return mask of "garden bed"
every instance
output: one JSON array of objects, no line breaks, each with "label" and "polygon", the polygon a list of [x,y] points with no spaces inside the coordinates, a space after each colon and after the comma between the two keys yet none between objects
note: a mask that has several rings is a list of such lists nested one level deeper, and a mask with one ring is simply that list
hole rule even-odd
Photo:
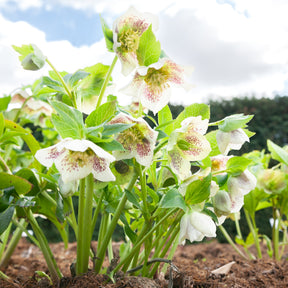
[{"label": "garden bed", "polygon": [[[288,265],[286,259],[276,262],[272,260],[265,255],[264,259],[247,261],[237,255],[229,244],[221,244],[215,241],[209,243],[181,246],[179,246],[173,259],[173,263],[179,269],[179,273],[173,271],[173,287],[270,287],[277,288],[284,287],[288,287]],[[71,278],[70,265],[76,258],[76,243],[69,243],[69,247],[66,251],[62,242],[55,244],[51,244],[51,248],[58,264],[65,277],[61,280],[63,281],[52,287],[102,287],[113,288],[120,287],[122,288],[127,287],[140,288],[168,287],[168,273],[163,277],[158,277],[162,280],[153,280],[132,276],[120,277],[115,284],[111,283],[108,278],[103,275],[95,275],[92,273],[79,277]],[[27,288],[40,287],[50,287],[48,281],[37,282],[34,276],[34,272],[38,270],[43,271],[48,273],[47,267],[41,253],[38,248],[24,240],[21,240],[12,257],[8,267],[3,271],[15,281],[15,285],[9,284],[0,279],[0,287],[6,288],[15,287],[23,287]],[[227,274],[213,274],[212,271],[235,260],[235,262]],[[115,243],[115,251],[120,244]]]}]

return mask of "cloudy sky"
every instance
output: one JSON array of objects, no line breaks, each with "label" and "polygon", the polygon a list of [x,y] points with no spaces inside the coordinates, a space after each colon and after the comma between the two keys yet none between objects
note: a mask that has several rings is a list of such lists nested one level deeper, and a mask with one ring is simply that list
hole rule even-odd
[{"label": "cloudy sky", "polygon": [[[195,68],[188,81],[194,86],[188,94],[179,91],[172,96],[171,102],[185,105],[197,102],[204,102],[210,97],[230,97],[252,95],[270,97],[274,95],[288,95],[288,0],[171,0],[147,0],[143,1],[133,0],[0,0],[0,96],[11,93],[14,89],[30,83],[48,71],[44,69],[38,72],[24,71],[19,63],[17,53],[11,48],[11,44],[18,45],[34,43],[41,49],[58,70],[65,70],[72,73],[78,69],[98,63],[110,64],[113,58],[112,53],[107,53],[100,25],[99,13],[111,27],[114,20],[132,5],[139,11],[157,14],[159,18],[159,29],[156,34],[161,43],[162,49],[177,63]],[[117,87],[121,88],[122,78],[113,75],[118,82]]]}]

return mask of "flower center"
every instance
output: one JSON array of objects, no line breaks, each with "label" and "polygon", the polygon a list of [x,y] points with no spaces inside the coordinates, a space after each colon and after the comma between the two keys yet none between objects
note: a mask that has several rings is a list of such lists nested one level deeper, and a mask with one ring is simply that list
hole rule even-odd
[{"label": "flower center", "polygon": [[135,31],[131,28],[123,31],[122,31],[118,38],[118,40],[121,44],[120,48],[122,51],[123,52],[133,52],[137,50],[138,49],[140,37],[139,32],[138,30]]},{"label": "flower center", "polygon": [[160,69],[150,68],[149,68],[144,80],[149,87],[157,91],[157,90],[162,91],[165,89],[169,88],[169,84],[167,83],[169,79],[170,75],[167,65],[163,65]]},{"label": "flower center", "polygon": [[71,163],[74,162],[78,164],[78,166],[82,167],[88,164],[89,159],[94,152],[89,148],[87,150],[83,152],[77,151],[73,151],[69,150],[69,158]]}]

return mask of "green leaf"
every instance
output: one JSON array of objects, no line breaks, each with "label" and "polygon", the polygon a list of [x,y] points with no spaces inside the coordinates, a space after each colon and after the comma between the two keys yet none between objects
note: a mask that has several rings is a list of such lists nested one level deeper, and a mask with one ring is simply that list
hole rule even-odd
[{"label": "green leaf", "polygon": [[284,165],[288,165],[288,152],[286,151],[282,148],[276,144],[271,141],[272,140],[267,140],[267,145],[268,149],[271,153],[272,158],[280,162],[286,164]]},{"label": "green leaf", "polygon": [[247,123],[253,118],[253,115],[236,114],[223,118],[225,119],[221,120],[219,125],[218,126],[220,130],[224,132],[228,132],[241,128],[245,128]]},{"label": "green leaf", "polygon": [[130,202],[136,207],[139,209],[141,208],[139,201],[139,197],[136,196],[136,194],[126,189],[125,188],[125,193],[129,202]]},{"label": "green leaf", "polygon": [[186,189],[185,200],[186,204],[189,205],[197,204],[202,202],[205,201],[210,194],[210,186],[212,177],[210,173],[208,176],[202,179],[196,180],[189,184]]},{"label": "green leaf", "polygon": [[0,172],[0,189],[5,189],[10,187],[14,187],[16,191],[19,195],[28,193],[32,189],[33,185],[28,181],[27,180],[15,175],[12,175],[4,172]]},{"label": "green leaf", "polygon": [[185,119],[189,117],[193,117],[202,116],[202,120],[211,118],[210,117],[210,109],[208,105],[204,104],[198,104],[196,103],[186,107],[185,108],[178,116],[175,121],[174,128],[175,129],[180,128],[181,126],[181,122]]},{"label": "green leaf", "polygon": [[158,113],[158,122],[159,126],[157,127],[158,129],[160,125],[162,128],[163,126],[162,131],[168,135],[169,135],[172,133],[173,129],[173,119],[172,114],[168,105],[165,106],[165,107],[161,109]]},{"label": "green leaf", "polygon": [[226,169],[225,171],[235,177],[235,176],[239,176],[248,166],[248,165],[253,161],[244,157],[238,156],[234,156],[227,161]]},{"label": "green leaf", "polygon": [[106,46],[109,52],[114,52],[113,47],[113,42],[114,44],[113,37],[113,31],[109,28],[104,19],[100,16],[100,18],[102,29],[104,36],[106,44]]},{"label": "green leaf", "polygon": [[173,188],[167,192],[161,200],[159,204],[159,207],[164,208],[179,208],[183,210],[184,211],[186,211],[187,207],[184,200],[183,196],[179,193],[178,189],[174,188]]},{"label": "green leaf", "polygon": [[20,47],[13,45],[12,46],[16,52],[20,53],[19,59],[23,68],[27,70],[31,70],[35,71],[41,69],[45,64],[46,58],[41,51],[37,46],[33,44],[28,44],[30,45],[23,45]]},{"label": "green leaf", "polygon": [[30,169],[26,168],[23,168],[21,169],[15,173],[15,175],[22,178],[27,180],[28,181],[33,185],[31,190],[25,195],[28,196],[33,196],[37,195],[40,191],[39,184],[37,179],[34,173]]},{"label": "green leaf", "polygon": [[4,113],[0,113],[0,139],[2,136],[4,131],[5,125],[5,120],[3,114]]},{"label": "green leaf", "polygon": [[[89,73],[89,75],[77,83],[77,95],[82,99],[88,99],[99,95],[100,94],[101,86],[102,88],[107,73],[109,69],[109,65],[104,65],[100,63],[95,64],[95,65],[87,67],[83,69],[85,72]],[[111,81],[112,78],[108,80]],[[108,85],[109,87],[110,82],[109,82]]]},{"label": "green leaf", "polygon": [[4,212],[0,213],[0,235],[6,230],[11,222],[14,213],[14,209],[16,209],[12,206],[9,206]]},{"label": "green leaf", "polygon": [[114,140],[107,142],[101,142],[97,143],[97,145],[106,151],[123,151],[125,150],[123,146],[118,141]]},{"label": "green leaf", "polygon": [[0,111],[4,111],[7,110],[9,104],[11,100],[11,96],[6,96],[8,97],[0,97]]},{"label": "green leaf", "polygon": [[209,155],[210,157],[215,156],[221,154],[221,153],[219,149],[216,137],[216,134],[218,130],[215,130],[210,132],[205,135],[206,138],[209,142],[211,147],[211,151]]},{"label": "green leaf", "polygon": [[91,111],[90,115],[86,118],[85,123],[87,127],[91,127],[100,125],[105,122],[110,120],[114,115],[116,110],[116,101],[111,101],[113,102],[108,102],[103,104],[96,109],[92,112]]},{"label": "green leaf", "polygon": [[83,117],[81,112],[63,103],[56,101],[51,101],[51,105],[52,105],[59,115],[53,114],[52,115],[52,122],[54,125],[56,129],[63,139],[69,137],[73,138],[74,139],[80,139],[83,137],[84,131],[84,126]]},{"label": "green leaf", "polygon": [[158,61],[161,53],[161,46],[159,41],[156,41],[156,38],[152,30],[152,25],[150,25],[148,29],[141,35],[138,48],[136,52],[138,61],[140,66],[149,66],[149,65]]},{"label": "green leaf", "polygon": [[61,82],[55,80],[47,76],[44,76],[42,79],[42,85],[45,85],[50,88],[54,90],[55,91],[65,94],[66,93],[64,88]]},{"label": "green leaf", "polygon": [[103,136],[111,135],[119,133],[125,130],[130,128],[135,125],[135,123],[129,124],[122,124],[119,123],[115,124],[104,125],[104,129],[102,133]]},{"label": "green leaf", "polygon": [[73,74],[66,74],[64,78],[65,82],[66,81],[70,88],[72,88],[81,80],[87,77],[91,73],[82,70],[78,70]]}]

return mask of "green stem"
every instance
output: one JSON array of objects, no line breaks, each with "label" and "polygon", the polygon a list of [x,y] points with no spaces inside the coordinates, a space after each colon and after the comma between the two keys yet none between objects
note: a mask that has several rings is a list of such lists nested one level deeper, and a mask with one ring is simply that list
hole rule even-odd
[{"label": "green stem", "polygon": [[221,225],[219,226],[218,226],[224,236],[228,242],[240,256],[247,260],[249,260],[245,254],[239,249],[233,241],[228,233],[225,228]]},{"label": "green stem", "polygon": [[110,77],[114,68],[118,58],[116,54],[111,65],[109,68],[108,72],[107,73],[103,84],[101,88],[99,97],[97,103],[96,108],[98,108],[100,106],[103,99],[106,88],[109,82]]},{"label": "green stem", "polygon": [[[107,248],[108,245],[116,226],[122,212],[123,212],[127,199],[127,198],[126,194],[124,194],[115,212],[112,220],[104,238],[102,243],[100,243],[100,248],[97,252],[97,257],[95,265],[95,272],[98,274],[102,266]],[[134,173],[134,174],[128,185],[127,190],[131,191],[138,177],[137,173]]]},{"label": "green stem", "polygon": [[[274,221],[272,230],[272,234],[273,250],[274,259],[279,260],[279,229],[280,223],[279,219],[277,215],[277,209],[274,204],[275,204],[273,200],[273,219]],[[278,224],[277,222],[278,219]]]},{"label": "green stem", "polygon": [[[170,247],[172,246],[172,247],[169,252],[167,259],[169,260],[173,260],[172,259],[178,246],[178,241],[175,241],[175,237],[177,239],[178,235],[179,237],[180,226],[178,226],[177,229],[174,230],[172,235],[171,236],[168,242],[162,252],[160,258],[164,258]],[[167,269],[168,265],[166,264],[165,263],[161,271],[164,274],[166,274]],[[152,274],[153,277],[156,271]]]},{"label": "green stem", "polygon": [[69,207],[70,205],[71,213],[68,218],[69,223],[73,230],[75,234],[76,240],[78,239],[78,226],[75,214],[74,206],[73,205],[72,196],[69,196],[67,199],[68,203]]},{"label": "green stem", "polygon": [[[136,243],[128,255],[125,256],[115,268],[113,271],[115,272],[119,270],[124,264],[130,262],[134,254],[141,245],[149,238],[151,234],[153,234],[156,229],[174,213],[176,212],[178,208],[175,208],[169,212],[152,228],[149,231],[145,236],[140,239],[140,241]],[[125,272],[125,270],[122,271]],[[132,254],[132,257],[131,256]]]},{"label": "green stem", "polygon": [[[2,257],[1,256],[0,267],[6,267],[19,241],[22,235],[22,231],[21,229],[17,227],[13,234],[13,235]],[[26,223],[24,218],[20,220],[20,224],[21,226],[26,225],[26,226],[28,225],[27,221]]]},{"label": "green stem", "polygon": [[25,209],[27,217],[38,240],[47,265],[52,279],[57,283],[59,280],[59,278],[62,278],[62,274],[59,269],[57,265],[54,257],[52,253],[47,240],[43,232],[39,226],[33,214],[30,209]]},{"label": "green stem", "polygon": [[61,75],[50,61],[46,58],[46,61],[48,64],[56,74],[57,75],[65,90],[67,94],[71,100],[75,108],[77,108],[76,102],[70,90],[66,84],[62,76]]},{"label": "green stem", "polygon": [[[92,223],[91,227],[92,227],[91,235],[91,239],[92,239],[92,235],[95,227],[96,225],[97,219],[99,215],[102,204],[102,202],[105,192],[104,188],[101,192],[100,196],[98,200],[98,201],[95,201],[97,203],[97,206],[94,212],[93,218],[92,219]],[[95,195],[94,194],[94,199],[97,200],[95,199]]]},{"label": "green stem", "polygon": [[247,223],[250,230],[252,234],[256,248],[257,252],[257,257],[260,259],[262,259],[262,254],[260,245],[258,235],[255,228],[252,223],[250,216],[247,210],[244,207],[244,211]]},{"label": "green stem", "polygon": [[[40,248],[38,249],[41,249],[39,243],[35,237],[31,234],[29,232],[26,228],[26,225],[19,225],[21,224],[12,218],[12,222],[15,226],[21,230],[21,234],[22,233],[24,232],[31,241],[33,243],[38,247]],[[25,220],[25,224],[29,224],[26,222]]]},{"label": "green stem", "polygon": [[[234,213],[235,223],[237,234],[239,238],[239,239],[243,241],[244,244],[245,242],[243,238],[239,223],[238,217],[236,213]],[[243,249],[244,249],[246,254],[248,255],[250,259],[255,259],[255,256],[251,254],[247,247],[243,245]],[[224,230],[224,227],[223,228]]]},{"label": "green stem", "polygon": [[76,272],[77,276],[78,275],[88,272],[89,257],[91,240],[91,234],[92,236],[91,229],[92,216],[93,204],[93,188],[94,182],[93,175],[89,174],[86,178],[80,180],[80,189],[78,213],[78,230],[77,249]]},{"label": "green stem", "polygon": [[137,168],[140,178],[141,191],[143,204],[143,215],[146,222],[149,222],[150,216],[149,209],[148,211],[147,198],[147,191],[146,178],[144,174],[143,176],[143,170],[141,165],[137,163]]}]

